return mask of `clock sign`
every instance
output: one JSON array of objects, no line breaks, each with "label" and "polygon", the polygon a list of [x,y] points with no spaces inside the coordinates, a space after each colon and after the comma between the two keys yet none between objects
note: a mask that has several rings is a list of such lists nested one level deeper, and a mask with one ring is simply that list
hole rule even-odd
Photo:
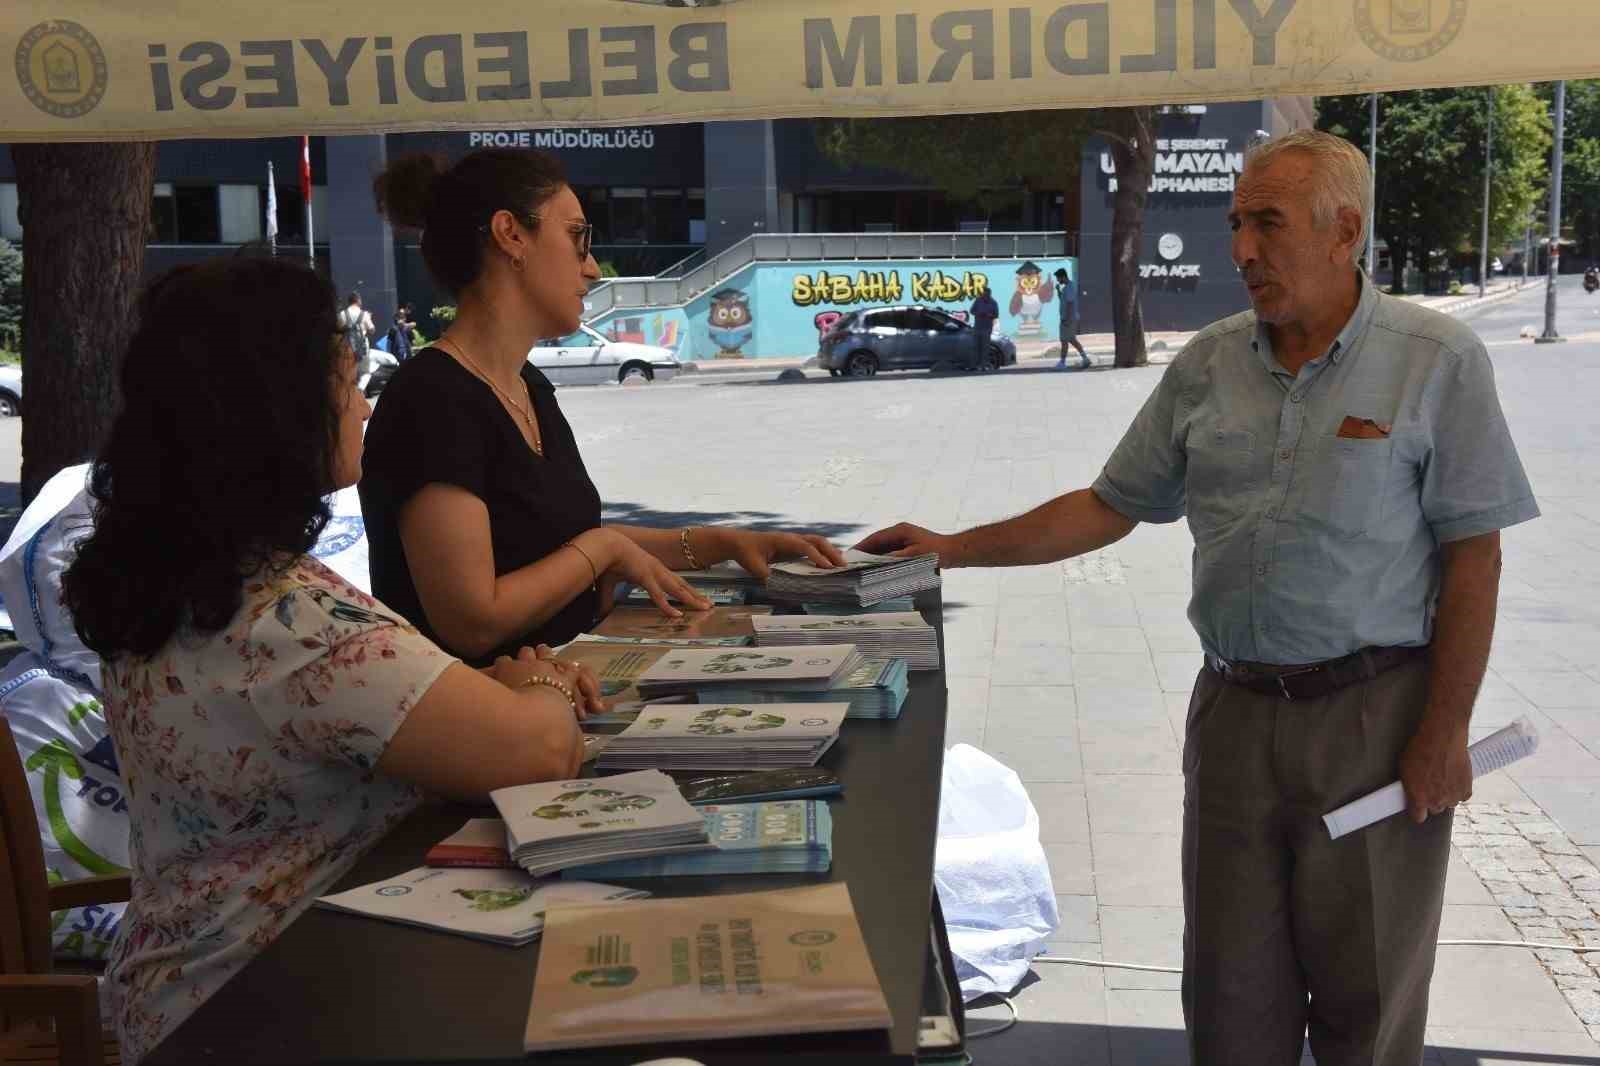
[{"label": "clock sign", "polygon": [[1169,261],[1178,259],[1183,253],[1184,245],[1180,235],[1168,231],[1160,237],[1158,243],[1158,252],[1165,259]]}]

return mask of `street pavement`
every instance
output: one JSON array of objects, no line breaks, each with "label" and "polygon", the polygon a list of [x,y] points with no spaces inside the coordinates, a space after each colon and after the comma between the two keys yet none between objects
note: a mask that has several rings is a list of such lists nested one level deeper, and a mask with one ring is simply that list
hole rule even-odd
[{"label": "street pavement", "polygon": [[[902,518],[947,531],[1009,516],[1091,481],[1163,369],[1055,371],[1047,361],[985,375],[909,373],[779,384],[771,371],[684,376],[672,384],[561,389],[559,396],[612,519],[662,525],[721,522],[821,531],[843,543]],[[1181,798],[1179,747],[1190,685],[1202,663],[1185,614],[1193,543],[1183,523],[1142,527],[1110,549],[1051,567],[947,572],[945,588],[951,743],[975,744],[1019,772],[1038,811],[1062,921],[1050,954],[1127,963],[1177,966],[1182,925],[1178,848]],[[1475,737],[1525,714],[1543,734],[1539,755],[1482,781],[1456,824],[1443,937],[1600,944],[1600,438],[1592,406],[1600,391],[1600,304],[1568,277],[1561,286],[1563,345],[1535,345],[1518,334],[1542,327],[1542,285],[1462,313],[1487,342],[1511,428],[1543,509],[1543,518],[1507,531],[1496,646],[1475,717]],[[1600,1063],[1600,956],[1494,947],[1441,947],[1434,981],[1427,1061],[1432,1064]],[[971,1042],[977,1063],[1164,1066],[1186,1062],[1176,975],[1039,963],[1014,1000],[1022,1020],[1006,1032]],[[17,480],[17,420],[0,421],[0,482]],[[996,1003],[969,1015],[974,1032],[1010,1016]]]},{"label": "street pavement", "polygon": [[[1089,484],[1163,369],[1063,371],[1027,364],[981,377],[911,373],[787,384],[746,376],[643,388],[563,389],[559,395],[613,519],[658,523],[725,521],[820,530],[843,542],[902,518],[947,531],[1016,514],[1060,492]],[[1051,954],[1173,967],[1180,962],[1179,745],[1189,691],[1201,659],[1185,614],[1193,543],[1183,523],[1146,527],[1096,555],[1046,567],[948,572],[945,583],[951,742],[975,744],[1019,772],[1039,813],[1062,920]],[[1474,738],[1525,714],[1543,734],[1539,755],[1481,782],[1457,825],[1442,937],[1600,943],[1600,529],[1600,432],[1591,407],[1600,390],[1600,301],[1563,278],[1560,326],[1571,342],[1537,346],[1518,333],[1542,328],[1542,286],[1463,313],[1486,340],[1512,430],[1545,516],[1506,532],[1499,630],[1475,719]],[[1433,989],[1428,1063],[1600,1063],[1600,956],[1494,947],[1440,947]],[[1022,1021],[1005,1033],[972,1042],[978,1063],[1163,1065],[1186,1062],[1176,975],[1039,963],[1015,999]],[[972,1029],[1010,1017],[1001,1004],[973,1011]]]}]

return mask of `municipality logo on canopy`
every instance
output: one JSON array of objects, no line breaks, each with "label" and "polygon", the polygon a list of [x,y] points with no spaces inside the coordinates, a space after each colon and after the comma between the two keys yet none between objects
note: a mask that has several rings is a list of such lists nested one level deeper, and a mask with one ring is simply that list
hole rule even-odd
[{"label": "municipality logo on canopy", "polygon": [[104,96],[108,81],[108,68],[105,55],[97,39],[79,23],[65,20],[51,20],[35,25],[24,34],[18,43],[15,60],[18,79],[25,96],[40,110],[60,118],[78,118],[93,110]]},{"label": "municipality logo on canopy", "polygon": [[1469,0],[1355,0],[1355,18],[1358,31],[1365,42],[1378,55],[1396,62],[1413,62],[1431,58],[1450,46],[1458,35],[1465,21]]}]

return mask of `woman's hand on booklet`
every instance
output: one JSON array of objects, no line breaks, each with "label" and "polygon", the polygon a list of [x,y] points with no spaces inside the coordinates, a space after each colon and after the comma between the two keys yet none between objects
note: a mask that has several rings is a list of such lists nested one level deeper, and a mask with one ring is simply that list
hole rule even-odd
[{"label": "woman's hand on booklet", "polygon": [[734,561],[753,576],[763,581],[769,577],[770,563],[787,559],[803,559],[825,569],[843,565],[846,560],[838,548],[821,535],[780,532],[766,532],[738,529],[699,527],[695,531],[697,539],[704,537],[713,559]]},{"label": "woman's hand on booklet", "polygon": [[856,545],[856,550],[878,555],[908,558],[930,553],[938,553],[940,566],[947,568],[961,565],[956,550],[956,537],[936,533],[922,527],[907,523],[902,523],[873,533]]},{"label": "woman's hand on booklet", "polygon": [[[601,685],[593,670],[581,663],[561,659],[549,646],[542,644],[531,650],[536,661],[545,664],[556,671],[559,679],[565,681],[578,696],[578,715],[581,720],[589,714],[602,713],[608,708],[601,692]],[[520,654],[525,655],[531,649],[524,648]]]},{"label": "woman's hand on booklet", "polygon": [[612,531],[615,541],[615,559],[600,576],[599,588],[602,594],[614,596],[616,584],[622,580],[644,589],[655,606],[667,617],[677,618],[682,616],[683,611],[673,605],[673,601],[690,610],[710,610],[712,603],[658,559],[626,537]]}]

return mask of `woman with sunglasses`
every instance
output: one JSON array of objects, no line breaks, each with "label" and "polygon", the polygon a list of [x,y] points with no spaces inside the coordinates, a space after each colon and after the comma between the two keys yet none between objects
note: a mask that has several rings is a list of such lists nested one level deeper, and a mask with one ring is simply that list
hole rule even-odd
[{"label": "woman with sunglasses", "polygon": [[539,338],[564,336],[578,330],[585,293],[601,274],[589,251],[592,231],[557,159],[532,150],[481,150],[446,168],[430,156],[402,157],[374,181],[378,209],[396,226],[422,230],[421,252],[436,282],[457,297],[457,316],[440,340],[405,363],[389,382],[367,432],[361,499],[369,538],[373,593],[453,653],[479,664],[528,644],[560,644],[587,629],[608,609],[618,581],[641,585],[666,616],[710,605],[672,571],[696,569],[731,559],[762,578],[775,558],[804,557],[824,567],[843,562],[838,550],[818,536],[699,526],[673,530],[601,523],[601,501],[549,382],[526,358]]}]

